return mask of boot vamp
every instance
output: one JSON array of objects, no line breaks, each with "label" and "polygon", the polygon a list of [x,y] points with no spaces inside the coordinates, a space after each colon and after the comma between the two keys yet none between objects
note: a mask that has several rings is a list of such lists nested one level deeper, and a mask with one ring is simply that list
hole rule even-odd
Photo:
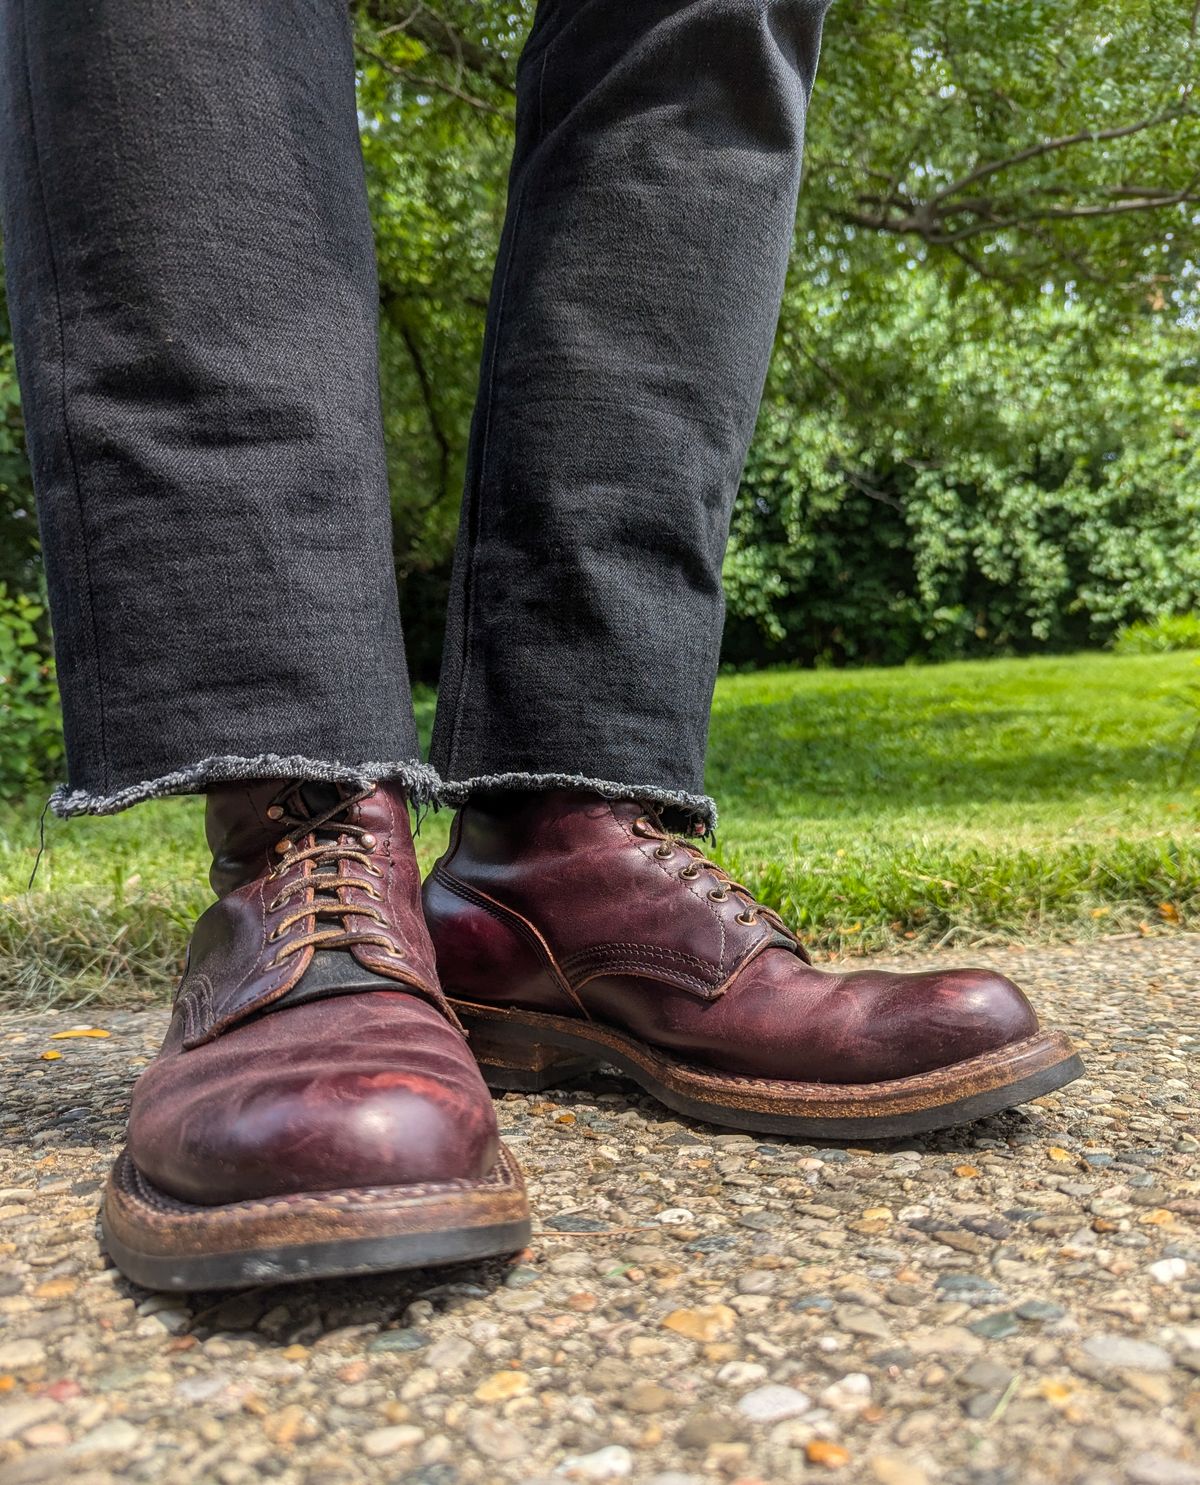
[{"label": "boot vamp", "polygon": [[464,1039],[432,1005],[403,992],[385,990],[320,999],[264,1014],[186,1052],[173,1036],[134,1087],[129,1134],[130,1151],[138,1168],[162,1191],[193,1204],[216,1204],[293,1193],[482,1178],[495,1164],[499,1139],[490,1097]]},{"label": "boot vamp", "polygon": [[1000,974],[979,968],[901,973],[873,970],[843,974],[817,970],[786,949],[772,947],[755,956],[717,1000],[701,1001],[675,989],[630,976],[596,978],[580,988],[580,997],[592,1017],[684,1059],[737,1075],[822,1083],[867,1083],[913,1076],[1000,1049],[1037,1033],[1037,1017],[1019,988]]}]

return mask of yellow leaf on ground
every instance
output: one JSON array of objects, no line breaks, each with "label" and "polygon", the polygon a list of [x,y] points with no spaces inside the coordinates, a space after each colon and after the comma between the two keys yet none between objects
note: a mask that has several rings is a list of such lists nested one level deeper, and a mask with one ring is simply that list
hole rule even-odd
[{"label": "yellow leaf on ground", "polygon": [[960,1178],[967,1179],[978,1177],[981,1173],[977,1167],[969,1164],[963,1164],[953,1168],[954,1175]]},{"label": "yellow leaf on ground", "polygon": [[1038,1390],[1043,1398],[1055,1405],[1060,1405],[1072,1397],[1077,1389],[1073,1383],[1059,1378],[1043,1378],[1038,1385]]},{"label": "yellow leaf on ground", "polygon": [[480,1402],[497,1402],[506,1400],[522,1395],[530,1389],[530,1379],[526,1373],[515,1370],[504,1370],[496,1373],[478,1386],[475,1390],[474,1396]]},{"label": "yellow leaf on ground", "polygon": [[846,1448],[839,1444],[824,1439],[814,1439],[807,1444],[805,1452],[809,1463],[819,1464],[832,1469],[839,1469],[850,1461],[850,1453]]},{"label": "yellow leaf on ground", "polygon": [[78,1027],[52,1034],[51,1039],[106,1038],[111,1037],[111,1032],[102,1029],[90,1027]]},{"label": "yellow leaf on ground", "polygon": [[691,1339],[704,1342],[715,1341],[732,1331],[736,1323],[736,1312],[721,1303],[692,1309],[678,1309],[667,1315],[662,1322],[663,1326]]},{"label": "yellow leaf on ground", "polygon": [[56,1050],[49,1050],[42,1053],[40,1060],[52,1061],[61,1059],[62,1053]]},{"label": "yellow leaf on ground", "polygon": [[1059,1162],[1072,1160],[1074,1158],[1071,1153],[1062,1147],[1052,1146],[1048,1148],[1049,1159]]}]

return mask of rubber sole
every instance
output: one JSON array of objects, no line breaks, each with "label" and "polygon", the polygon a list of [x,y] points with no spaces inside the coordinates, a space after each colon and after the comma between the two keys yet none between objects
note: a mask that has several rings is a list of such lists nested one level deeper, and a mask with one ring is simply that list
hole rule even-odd
[{"label": "rubber sole", "polygon": [[883,1139],[908,1136],[973,1122],[1056,1090],[1083,1074],[1084,1067],[1067,1036],[1048,1031],[994,1052],[912,1077],[868,1084],[830,1084],[743,1077],[685,1063],[611,1028],[533,1012],[501,1010],[451,998],[451,1005],[470,1033],[470,1046],[491,1088],[537,1092],[581,1075],[601,1065],[613,1065],[671,1110],[691,1118],[746,1131],[835,1140]]},{"label": "rubber sole", "polygon": [[511,1154],[503,1146],[495,1168],[482,1180],[299,1194],[217,1206],[199,1206],[178,1201],[152,1186],[124,1150],[109,1173],[100,1220],[107,1250],[122,1274],[147,1289],[170,1291],[226,1289],[437,1266],[510,1254],[527,1245],[530,1237],[529,1209],[520,1172]]}]

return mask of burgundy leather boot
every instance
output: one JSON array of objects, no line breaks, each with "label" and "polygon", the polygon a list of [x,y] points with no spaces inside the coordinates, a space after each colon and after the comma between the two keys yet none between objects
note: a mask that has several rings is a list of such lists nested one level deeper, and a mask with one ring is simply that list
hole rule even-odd
[{"label": "burgundy leather boot", "polygon": [[871,969],[849,974],[816,970],[788,925],[707,859],[696,845],[669,832],[653,808],[575,792],[476,800],[457,815],[447,850],[424,885],[424,901],[442,981],[492,1087],[538,1090],[601,1062],[615,1066],[679,1113],[746,1130],[840,1139],[902,1136],[973,1120],[1049,1092],[1081,1074],[1083,1066],[1064,1034],[1043,1031],[1021,990],[996,972],[968,969],[901,974]]},{"label": "burgundy leather boot", "polygon": [[211,881],[220,898],[197,922],[165,1044],[134,1086],[127,1146],[110,1174],[101,1215],[107,1246],[118,1267],[134,1281],[155,1289],[204,1289],[422,1266],[512,1252],[529,1239],[528,1207],[519,1169],[499,1139],[491,1098],[439,983],[421,909],[418,874],[403,791],[386,783],[359,791],[335,785],[264,783],[223,787],[208,795],[207,832],[213,855]]}]

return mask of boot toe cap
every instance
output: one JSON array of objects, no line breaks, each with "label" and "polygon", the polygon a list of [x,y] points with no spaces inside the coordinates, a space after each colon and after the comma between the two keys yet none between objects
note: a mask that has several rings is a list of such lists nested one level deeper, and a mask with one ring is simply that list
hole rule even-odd
[{"label": "boot toe cap", "polygon": [[490,1097],[461,1037],[433,1008],[401,995],[387,995],[398,1014],[387,1018],[376,995],[316,1002],[260,1019],[198,1048],[150,1067],[135,1089],[129,1132],[130,1153],[141,1172],[167,1194],[197,1205],[212,1205],[299,1193],[480,1179],[494,1166],[499,1136]]},{"label": "boot toe cap", "polygon": [[1040,1029],[1036,1014],[1018,985],[996,971],[968,968],[894,976],[880,997],[880,1003],[893,1011],[879,1022],[884,1034],[876,1043],[876,1050],[892,1064],[884,1071],[878,1071],[875,1076],[892,1077],[915,1076],[999,1051],[1036,1035]]}]

